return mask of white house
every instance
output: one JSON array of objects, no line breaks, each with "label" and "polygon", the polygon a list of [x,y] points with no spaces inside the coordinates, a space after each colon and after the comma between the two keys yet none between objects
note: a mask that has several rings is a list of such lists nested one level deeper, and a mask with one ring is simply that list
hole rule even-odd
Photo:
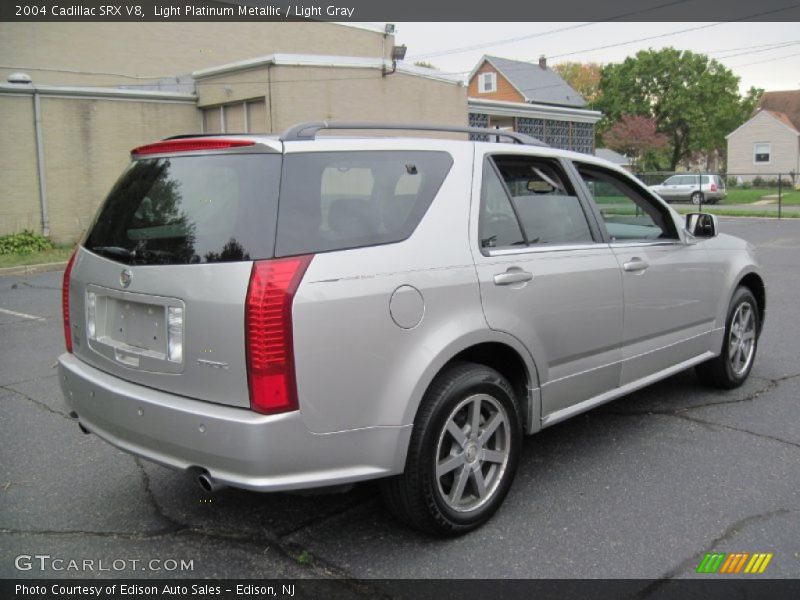
[{"label": "white house", "polygon": [[726,136],[728,141],[728,174],[745,180],[751,180],[758,176],[771,179],[782,175],[786,177],[800,173],[800,90],[795,91],[765,92],[762,96],[757,111],[748,121]]}]

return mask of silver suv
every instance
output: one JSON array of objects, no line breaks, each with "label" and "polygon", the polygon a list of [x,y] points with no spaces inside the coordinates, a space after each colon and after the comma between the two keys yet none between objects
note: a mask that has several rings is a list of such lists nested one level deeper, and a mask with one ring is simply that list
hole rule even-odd
[{"label": "silver suv", "polygon": [[625,171],[591,156],[553,149],[517,133],[441,127],[483,138],[501,135],[517,143],[440,139],[316,136],[321,129],[399,129],[390,125],[314,123],[296,126],[281,137],[244,135],[172,138],[132,150],[132,161],[109,194],[66,269],[62,291],[67,352],[59,358],[60,382],[68,405],[81,428],[132,454],[193,475],[207,491],[225,485],[261,491],[327,487],[381,477],[388,505],[399,518],[420,529],[446,535],[462,534],[484,523],[500,505],[514,477],[523,437],[692,366],[703,382],[726,389],[742,384],[752,367],[765,312],[765,286],[751,245],[718,232],[715,217],[706,213],[680,216]]},{"label": "silver suv", "polygon": [[727,196],[724,178],[718,175],[702,175],[690,174],[677,174],[670,177],[660,184],[649,188],[668,202],[690,202],[695,205],[708,204],[716,204]]}]

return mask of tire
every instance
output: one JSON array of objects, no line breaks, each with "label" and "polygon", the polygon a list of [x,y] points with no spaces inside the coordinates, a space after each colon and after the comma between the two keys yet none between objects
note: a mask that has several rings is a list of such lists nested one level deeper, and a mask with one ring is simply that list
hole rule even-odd
[{"label": "tire", "polygon": [[702,192],[696,191],[691,194],[690,199],[691,203],[695,205],[700,205],[704,203],[704,196]]},{"label": "tire", "polygon": [[727,315],[725,332],[720,355],[695,367],[700,380],[706,385],[721,389],[732,389],[741,386],[747,378],[754,364],[761,326],[757,302],[751,291],[744,287],[738,287],[733,296]]},{"label": "tire", "polygon": [[[404,473],[382,481],[382,492],[388,508],[398,519],[419,530],[441,536],[458,536],[473,530],[487,521],[502,503],[510,487],[517,467],[522,439],[521,415],[512,387],[502,375],[489,367],[472,363],[456,363],[438,375],[426,393],[416,417],[409,446]],[[477,432],[472,419],[477,407]],[[487,426],[493,427],[486,437]]]}]

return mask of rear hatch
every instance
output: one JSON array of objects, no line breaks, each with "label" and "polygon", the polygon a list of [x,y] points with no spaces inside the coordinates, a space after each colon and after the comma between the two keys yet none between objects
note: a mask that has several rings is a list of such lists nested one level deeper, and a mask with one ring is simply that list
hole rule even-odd
[{"label": "rear hatch", "polygon": [[205,146],[193,140],[165,142],[142,148],[109,193],[76,256],[70,286],[70,308],[72,317],[73,352],[85,362],[129,381],[181,395],[234,406],[250,406],[245,351],[244,308],[253,260],[273,257],[281,160],[280,146],[239,139],[226,148],[224,139]]}]

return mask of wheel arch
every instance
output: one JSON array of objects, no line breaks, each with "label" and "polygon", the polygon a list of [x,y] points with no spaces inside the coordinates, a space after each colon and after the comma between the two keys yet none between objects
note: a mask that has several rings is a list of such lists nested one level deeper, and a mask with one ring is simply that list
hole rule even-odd
[{"label": "wheel arch", "polygon": [[472,362],[488,366],[500,372],[511,384],[516,394],[523,417],[525,433],[532,434],[540,429],[541,410],[538,373],[530,354],[521,342],[509,334],[493,331],[487,335],[483,332],[476,332],[463,337],[444,348],[432,361],[415,389],[413,401],[409,405],[404,419],[404,423],[413,423],[422,401],[424,397],[437,375],[455,363],[460,362]]},{"label": "wheel arch", "polygon": [[744,287],[750,290],[756,299],[759,315],[759,334],[761,333],[766,315],[766,287],[762,278],[758,273],[751,271],[739,277],[736,287],[734,290],[739,287]]}]

